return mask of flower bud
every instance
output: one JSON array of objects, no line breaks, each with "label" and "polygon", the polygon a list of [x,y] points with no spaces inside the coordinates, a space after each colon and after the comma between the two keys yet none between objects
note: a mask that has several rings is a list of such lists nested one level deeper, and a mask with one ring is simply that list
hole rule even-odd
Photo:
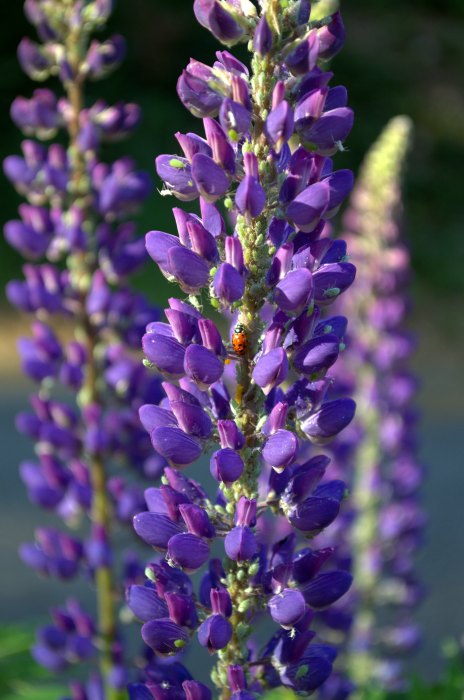
[{"label": "flower bud", "polygon": [[243,29],[235,19],[231,7],[230,12],[225,4],[221,4],[216,0],[194,0],[194,12],[197,19],[200,24],[211,32],[218,40],[227,45],[232,45],[236,43],[240,40],[244,33]]},{"label": "flower bud", "polygon": [[92,41],[86,57],[86,61],[88,74],[91,79],[97,80],[105,77],[121,63],[125,56],[126,48],[125,41],[123,37],[119,35],[115,35],[104,42]]},{"label": "flower bud", "polygon": [[319,58],[326,60],[330,60],[340,51],[344,44],[346,34],[340,12],[339,11],[334,13],[329,24],[321,28],[317,32],[319,43]]},{"label": "flower bud", "polygon": [[210,539],[215,536],[215,529],[211,522],[209,517],[205,510],[199,506],[191,503],[182,503],[179,507],[180,512],[189,532],[203,538]]},{"label": "flower bud", "polygon": [[237,526],[254,527],[256,524],[256,520],[257,508],[256,499],[249,499],[243,496],[242,496],[237,503],[235,517],[235,523]]},{"label": "flower bud", "polygon": [[317,32],[312,31],[307,38],[300,42],[295,49],[290,52],[285,59],[285,63],[293,75],[297,76],[304,75],[315,68],[319,56],[320,44]]},{"label": "flower bud", "polygon": [[226,617],[230,617],[232,613],[232,603],[230,595],[226,588],[212,588],[210,592],[210,601],[213,614],[220,614]]},{"label": "flower bud", "polygon": [[244,446],[245,438],[233,420],[218,420],[217,425],[220,442],[222,448],[229,448],[233,450],[240,450]]}]

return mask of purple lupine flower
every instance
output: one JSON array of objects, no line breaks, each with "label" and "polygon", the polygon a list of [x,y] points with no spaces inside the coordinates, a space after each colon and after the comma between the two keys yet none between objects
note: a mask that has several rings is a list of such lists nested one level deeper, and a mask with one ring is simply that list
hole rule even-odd
[{"label": "purple lupine flower", "polygon": [[[159,156],[155,163],[166,193],[193,204],[190,212],[174,207],[175,229],[147,233],[146,248],[164,276],[189,296],[185,301],[170,300],[166,320],[148,323],[142,345],[147,359],[164,377],[165,399],[140,407],[140,418],[156,452],[168,462],[160,486],[145,490],[147,511],[134,515],[134,527],[139,537],[165,557],[147,565],[148,593],[130,589],[133,612],[144,619],[143,636],[157,654],[180,654],[196,627],[199,643],[219,659],[211,677],[225,699],[250,700],[266,688],[284,685],[304,693],[313,692],[329,677],[336,653],[328,644],[313,644],[312,618],[326,613],[349,590],[351,574],[329,565],[335,548],[308,549],[305,542],[335,523],[347,490],[341,479],[324,480],[330,459],[311,451],[335,438],[353,419],[354,403],[349,397],[326,400],[343,342],[347,319],[329,315],[326,309],[352,285],[355,273],[344,242],[329,239],[330,224],[354,182],[349,170],[333,170],[332,158],[351,129],[352,117],[344,87],[329,88],[331,74],[323,71],[321,62],[339,51],[345,35],[339,14],[309,24],[310,3],[297,3],[277,14],[244,0],[195,0],[193,9],[199,22],[228,47],[240,41],[254,48],[253,73],[227,50],[219,51],[212,67],[192,59],[177,82],[178,97],[193,115],[203,119],[204,134],[175,134],[182,154]],[[211,692],[184,674],[184,666],[173,675],[147,684],[154,698],[209,698]],[[190,465],[206,454],[217,491],[213,499],[189,477]],[[267,614],[280,628],[260,653],[250,638],[261,615]],[[204,311],[206,298],[223,319],[214,325]],[[197,597],[190,573],[204,569]],[[227,226],[219,211],[221,199],[228,213]],[[168,617],[161,617],[160,599],[168,605]],[[219,332],[228,322],[230,342]],[[131,692],[142,698],[143,687]]]},{"label": "purple lupine flower", "polygon": [[[349,391],[358,400],[359,412],[351,428],[333,443],[335,467],[350,482],[352,506],[325,539],[329,545],[337,540],[339,561],[345,569],[350,569],[355,578],[351,592],[341,603],[321,613],[323,625],[341,630],[347,655],[347,669],[354,683],[361,689],[376,683],[392,689],[404,688],[405,680],[401,660],[416,647],[420,636],[412,621],[421,596],[414,572],[414,555],[421,541],[424,515],[418,503],[418,492],[422,479],[422,467],[418,464],[414,444],[415,419],[411,415],[410,406],[416,386],[406,366],[413,346],[402,330],[406,309],[404,295],[407,279],[408,257],[400,238],[401,228],[398,216],[401,210],[400,178],[411,129],[408,118],[399,117],[392,120],[367,156],[345,217],[345,225],[352,259],[360,270],[361,284],[348,301],[343,295],[337,303],[337,311],[351,315],[357,320],[348,331],[346,346],[333,391],[340,396]],[[336,698],[337,684],[327,688],[323,698]],[[342,33],[342,24],[336,18],[333,30],[334,36]],[[377,178],[387,160],[390,165],[387,177]],[[337,683],[347,683],[342,674]]]},{"label": "purple lupine flower", "polygon": [[[138,172],[129,157],[110,164],[100,159],[101,144],[130,135],[141,117],[137,105],[118,103],[112,106],[100,100],[86,105],[86,79],[101,79],[118,65],[124,56],[124,41],[118,35],[102,41],[92,40],[92,33],[103,28],[112,7],[107,0],[92,3],[26,0],[25,13],[37,30],[39,43],[23,38],[17,52],[22,67],[32,79],[41,81],[53,75],[63,85],[62,96],[42,87],[28,97],[17,97],[11,108],[11,116],[27,138],[22,144],[22,155],[5,158],[4,173],[27,202],[19,206],[19,216],[5,225],[6,241],[27,259],[23,279],[10,282],[6,292],[11,304],[33,316],[31,337],[20,338],[18,346],[23,372],[38,385],[31,399],[31,411],[18,415],[17,428],[35,442],[36,459],[24,461],[19,469],[31,500],[61,518],[64,526],[36,528],[34,542],[23,544],[19,553],[24,562],[43,575],[67,580],[81,577],[90,581],[100,603],[95,621],[74,600],[52,610],[53,623],[39,630],[33,654],[38,662],[56,672],[75,664],[97,663],[98,672],[91,675],[86,685],[72,683],[72,697],[112,698],[122,691],[127,683],[126,661],[114,595],[123,582],[132,582],[131,604],[139,618],[168,617],[168,607],[153,589],[143,588],[143,566],[133,564],[130,575],[116,570],[115,543],[111,534],[113,521],[128,522],[145,507],[142,488],[120,470],[131,465],[139,475],[160,474],[167,461],[153,454],[150,439],[137,418],[141,405],[157,405],[162,395],[159,379],[150,375],[136,356],[146,324],[156,318],[157,310],[142,296],[132,290],[127,279],[145,263],[144,241],[135,237],[135,225],[129,220],[152,189],[149,174]],[[194,433],[201,418],[177,411],[179,423]],[[207,415],[199,432],[208,436]],[[170,532],[169,537],[184,531],[183,523]],[[63,336],[63,325],[73,334],[72,340]],[[117,478],[111,473],[114,462],[120,465]],[[140,525],[153,542],[147,522]],[[60,132],[60,143],[47,143]]]}]

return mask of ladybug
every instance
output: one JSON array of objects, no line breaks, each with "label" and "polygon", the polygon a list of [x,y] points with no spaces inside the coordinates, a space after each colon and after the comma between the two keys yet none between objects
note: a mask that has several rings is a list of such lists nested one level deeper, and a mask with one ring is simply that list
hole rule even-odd
[{"label": "ladybug", "polygon": [[234,351],[237,356],[242,357],[244,356],[247,350],[248,344],[245,328],[241,323],[237,323],[234,329],[234,332],[232,336],[232,346]]}]

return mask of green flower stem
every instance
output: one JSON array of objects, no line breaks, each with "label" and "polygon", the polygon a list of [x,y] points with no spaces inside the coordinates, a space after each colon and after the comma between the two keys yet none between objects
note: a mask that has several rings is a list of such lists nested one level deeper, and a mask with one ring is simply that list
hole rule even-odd
[{"label": "green flower stem", "polygon": [[[245,445],[241,453],[245,466],[243,476],[229,489],[225,489],[225,494],[229,501],[227,510],[231,516],[235,513],[236,505],[241,497],[258,498],[258,479],[261,467],[261,434],[256,428],[264,410],[264,396],[262,390],[252,382],[253,359],[259,351],[263,329],[260,314],[269,292],[265,281],[272,254],[266,238],[270,221],[275,214],[275,206],[268,204],[260,216],[250,220],[243,216],[238,216],[236,229],[243,248],[245,263],[249,272],[244,295],[239,310],[239,321],[245,327],[248,343],[246,355],[237,364],[237,387],[235,401],[235,421],[245,437]],[[248,654],[246,642],[252,630],[249,619],[262,606],[259,589],[250,585],[250,579],[257,571],[257,563],[237,562],[227,559],[225,564],[227,575],[227,586],[232,600],[233,612],[230,620],[233,630],[233,638],[226,648],[218,652],[218,664],[212,675],[212,679],[221,690],[221,700],[229,700],[231,693],[227,680],[227,669],[230,664],[246,664]],[[277,173],[269,157],[269,149],[263,133],[264,122],[271,107],[272,91],[276,81],[272,54],[265,57],[254,56],[252,64],[251,95],[254,105],[255,126],[248,149],[255,154],[258,160],[261,183],[266,192],[268,203],[277,200]]]},{"label": "green flower stem", "polygon": [[[365,364],[358,376],[359,383],[357,405],[357,418],[362,424],[366,432],[366,436],[356,454],[356,467],[352,492],[352,505],[357,515],[352,534],[353,551],[357,553],[354,558],[353,575],[359,600],[351,634],[352,638],[356,640],[371,639],[375,623],[375,616],[374,612],[377,576],[371,565],[372,549],[378,541],[378,523],[380,499],[373,491],[375,478],[378,471],[379,450],[377,437],[380,429],[378,412],[372,410],[368,397],[372,395],[372,389],[376,382],[376,377],[373,368]],[[370,644],[350,651],[348,665],[350,676],[357,688],[365,688],[371,676],[373,659]]]},{"label": "green flower stem", "polygon": [[[382,414],[377,405],[369,399],[383,389],[374,361],[366,361],[353,367],[357,375],[356,401],[357,405],[357,420],[364,436],[353,460],[355,467],[351,497],[357,517],[352,532],[353,573],[358,605],[347,649],[347,668],[358,689],[352,700],[361,700],[375,677],[375,671],[379,658],[373,643],[378,622],[379,573],[372,566],[372,552],[379,542],[379,519],[383,503],[378,482],[386,467],[386,458],[379,443]],[[354,255],[359,278],[368,282],[345,301],[349,305],[345,315],[356,320],[356,333],[368,352],[373,354],[382,342],[382,337],[371,322],[370,311],[377,292],[373,283],[369,286],[376,266],[392,265],[388,257],[392,234],[392,223],[398,218],[401,206],[400,185],[402,171],[411,136],[412,125],[407,117],[400,116],[391,120],[366,157],[361,169],[357,187],[352,197],[357,218],[356,233],[350,247]]]},{"label": "green flower stem", "polygon": [[[86,172],[84,155],[79,147],[78,140],[80,115],[84,107],[84,81],[79,74],[79,70],[85,57],[88,37],[79,25],[74,25],[67,38],[66,52],[76,79],[65,83],[67,95],[71,108],[72,116],[68,127],[70,140],[68,150],[72,170],[70,204],[86,209],[89,190],[89,185]],[[99,340],[98,331],[93,325],[86,311],[87,297],[92,276],[97,266],[96,253],[70,256],[69,265],[72,273],[71,278],[80,295],[79,318],[76,330],[76,338],[86,346],[87,359],[84,384],[78,396],[78,402],[81,407],[88,405],[103,405],[103,398],[99,389],[100,368],[98,364],[97,353]],[[112,687],[109,683],[109,676],[112,666],[112,649],[117,633],[116,594],[113,572],[110,566],[101,566],[95,570],[95,579],[99,658],[99,665],[105,692],[105,700],[123,700],[125,693]],[[111,518],[111,504],[109,500],[105,465],[102,455],[96,454],[86,458],[89,468],[92,487],[92,501],[90,517],[92,524],[100,527],[110,540]],[[73,8],[73,0],[66,5],[71,13]],[[92,226],[87,235],[92,236]],[[87,219],[91,218],[91,211]]]}]

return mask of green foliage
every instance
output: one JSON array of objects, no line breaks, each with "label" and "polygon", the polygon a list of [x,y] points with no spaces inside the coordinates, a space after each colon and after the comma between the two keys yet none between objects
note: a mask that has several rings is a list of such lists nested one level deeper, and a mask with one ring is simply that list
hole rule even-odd
[{"label": "green foliage", "polygon": [[53,700],[64,694],[65,689],[58,686],[47,672],[35,663],[29,651],[34,639],[34,633],[27,628],[16,626],[5,626],[0,631],[0,699],[5,700]]},{"label": "green foliage", "polygon": [[444,654],[447,659],[447,664],[443,679],[436,683],[428,684],[418,677],[412,679],[410,688],[407,692],[399,693],[389,693],[379,688],[371,688],[356,696],[356,700],[464,700],[464,659],[462,650],[454,640],[450,640],[444,646]]}]

